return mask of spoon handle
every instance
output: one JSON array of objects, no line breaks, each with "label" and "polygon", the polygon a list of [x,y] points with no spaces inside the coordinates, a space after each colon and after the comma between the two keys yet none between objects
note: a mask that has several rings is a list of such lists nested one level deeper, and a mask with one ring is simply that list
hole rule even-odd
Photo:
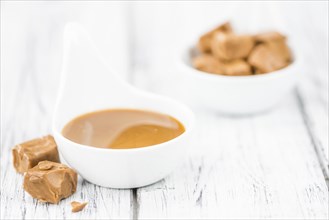
[{"label": "spoon handle", "polygon": [[92,110],[97,107],[98,108],[104,105],[104,99],[117,99],[128,94],[131,89],[131,87],[111,70],[101,56],[86,30],[79,23],[70,23],[65,26],[64,37],[63,64],[59,91],[55,111],[59,108],[63,108],[67,109],[72,108],[80,108],[86,110]]}]

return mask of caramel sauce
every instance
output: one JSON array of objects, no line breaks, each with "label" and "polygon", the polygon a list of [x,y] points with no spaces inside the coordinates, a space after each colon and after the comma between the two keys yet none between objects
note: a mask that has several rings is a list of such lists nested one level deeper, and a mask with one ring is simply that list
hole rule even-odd
[{"label": "caramel sauce", "polygon": [[130,109],[108,109],[89,113],[79,116],[71,121],[63,128],[62,132],[63,136],[72,141],[81,144],[101,148],[124,149],[144,147],[162,143],[170,140],[184,133],[185,129],[183,125],[179,121],[172,117],[167,115],[149,111]]}]

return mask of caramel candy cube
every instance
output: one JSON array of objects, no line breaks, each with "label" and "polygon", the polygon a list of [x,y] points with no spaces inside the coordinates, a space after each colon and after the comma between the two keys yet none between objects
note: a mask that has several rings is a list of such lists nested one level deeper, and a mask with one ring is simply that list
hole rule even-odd
[{"label": "caramel candy cube", "polygon": [[210,73],[220,74],[224,74],[225,71],[224,66],[219,60],[212,56],[208,54],[201,54],[193,59],[193,66],[198,70]]},{"label": "caramel candy cube", "polygon": [[42,202],[58,203],[61,199],[66,198],[73,194],[76,190],[77,184],[77,173],[72,169],[62,164],[49,161],[44,161],[37,163],[39,164],[27,171],[24,177],[24,188],[32,197],[37,199]]},{"label": "caramel candy cube", "polygon": [[278,32],[272,31],[270,32],[266,32],[259,34],[255,35],[254,37],[256,42],[259,43],[263,43],[277,41],[285,41],[286,37]]},{"label": "caramel candy cube", "polygon": [[198,44],[198,48],[201,52],[206,53],[212,52],[211,51],[211,41],[213,36],[215,32],[221,32],[230,33],[232,32],[232,28],[230,24],[230,23],[227,22],[223,24],[208,32],[200,37]]},{"label": "caramel candy cube", "polygon": [[70,211],[74,212],[78,212],[84,209],[85,207],[88,203],[87,202],[81,203],[76,201],[72,201],[74,202],[71,202],[72,210]]},{"label": "caramel candy cube", "polygon": [[248,35],[237,35],[230,33],[216,32],[213,37],[211,43],[211,50],[214,56],[219,59],[228,61],[230,60],[246,58],[254,47],[255,42],[253,37]]},{"label": "caramel candy cube", "polygon": [[292,59],[290,50],[284,41],[277,41],[275,42],[270,42],[262,44],[257,45],[250,55],[248,59],[249,64],[253,66],[255,69],[257,74],[270,72],[273,71],[286,67],[290,63]]},{"label": "caramel candy cube", "polygon": [[245,61],[241,59],[240,60],[236,60],[225,63],[225,75],[233,76],[237,76],[250,75],[252,74],[251,66]]},{"label": "caramel candy cube", "polygon": [[59,156],[56,143],[55,144],[54,138],[50,135],[44,137],[36,139],[19,144],[14,147],[12,151],[13,157],[13,163],[15,168],[17,172],[21,173],[25,172],[36,165],[41,161],[46,160],[55,162],[59,162]]}]

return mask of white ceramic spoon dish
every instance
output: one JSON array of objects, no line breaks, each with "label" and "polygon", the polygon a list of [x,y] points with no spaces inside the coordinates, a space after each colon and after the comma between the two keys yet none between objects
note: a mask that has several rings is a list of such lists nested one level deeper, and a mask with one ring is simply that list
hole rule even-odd
[{"label": "white ceramic spoon dish", "polygon": [[[97,185],[114,188],[133,188],[147,185],[159,181],[171,172],[184,158],[185,152],[194,122],[194,115],[186,106],[172,99],[145,92],[133,87],[126,83],[113,73],[102,59],[85,30],[79,24],[71,23],[66,26],[64,36],[64,54],[61,86],[53,118],[53,133],[60,152],[66,163],[73,168],[85,179]],[[143,148],[129,149],[108,149],[92,147],[79,144],[66,139],[61,132],[65,125],[74,118],[85,113],[103,109],[112,109],[115,108],[127,108],[148,110],[170,115],[179,120],[184,126],[186,130],[183,134],[167,142]]]}]

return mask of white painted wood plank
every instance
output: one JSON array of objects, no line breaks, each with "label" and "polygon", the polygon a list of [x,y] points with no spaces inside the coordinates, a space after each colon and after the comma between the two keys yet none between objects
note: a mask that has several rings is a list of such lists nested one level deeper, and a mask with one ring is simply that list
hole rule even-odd
[{"label": "white painted wood plank", "polygon": [[138,191],[138,199],[140,206],[138,217],[142,219],[147,218],[241,218],[302,218],[321,219],[328,216],[327,204],[328,200],[327,188],[318,162],[297,107],[296,101],[291,97],[286,102],[275,110],[266,114],[252,117],[240,118],[229,118],[211,114],[207,112],[198,112],[198,130],[194,138],[189,146],[190,150],[189,160],[163,181],[151,186],[143,188]]},{"label": "white painted wood plank", "polygon": [[[131,190],[122,190],[108,189],[93,185],[83,180],[80,176],[77,192],[72,196],[64,200],[57,205],[39,203],[23,190],[22,185],[23,176],[16,173],[12,165],[12,161],[10,148],[16,144],[28,139],[33,138],[48,133],[50,128],[49,119],[38,109],[36,109],[38,105],[34,100],[32,91],[28,89],[24,89],[20,91],[22,95],[20,99],[16,99],[15,106],[16,110],[12,110],[10,114],[6,112],[10,119],[2,128],[1,159],[1,219],[20,219],[24,218],[29,219],[43,219],[45,218],[52,219],[56,218],[61,219],[65,218],[74,219],[78,219],[103,218],[110,219],[129,218],[131,214]],[[90,202],[83,212],[75,213],[71,213],[70,201],[74,200]]]},{"label": "white painted wood plank", "polygon": [[297,92],[297,96],[299,100],[299,103],[302,109],[302,113],[304,116],[304,122],[308,129],[309,134],[312,139],[312,143],[317,153],[318,158],[321,164],[322,169],[328,185],[329,187],[329,170],[328,172],[329,164],[328,156],[329,152],[328,133],[329,132],[328,125],[328,93],[323,93],[319,92],[324,89],[318,86],[315,82],[320,78],[309,79],[311,80],[302,82]]},{"label": "white painted wood plank", "polygon": [[[2,182],[1,191],[1,219],[65,219],[65,218],[70,219],[112,219],[131,218],[131,190],[119,190],[103,188],[84,181],[79,177],[77,192],[70,197],[62,201],[57,205],[40,203],[31,197],[28,193],[24,192],[22,185],[23,176],[15,173],[10,160],[2,160],[1,163],[1,178]],[[87,207],[82,212],[76,213],[72,213],[71,210],[70,202],[75,200],[78,201],[85,201],[89,203]],[[1,154],[7,157],[8,155],[2,151]]]},{"label": "white painted wood plank", "polygon": [[[92,219],[96,218],[101,219],[118,219],[122,218],[126,219],[131,217],[132,209],[132,201],[131,190],[118,190],[99,187],[84,181],[80,177],[77,191],[74,195],[64,200],[57,205],[39,203],[23,190],[22,185],[23,176],[16,173],[13,167],[12,162],[11,149],[15,144],[50,133],[52,109],[54,105],[57,84],[59,75],[53,72],[46,74],[48,67],[38,64],[46,59],[41,51],[31,54],[31,56],[20,68],[14,69],[6,63],[2,67],[4,71],[2,76],[1,89],[2,100],[1,111],[2,116],[1,127],[1,219]],[[88,206],[81,212],[77,213],[71,213],[70,202],[74,200],[89,202]],[[26,50],[33,48],[37,49],[43,47],[39,44],[33,44],[33,42],[26,42],[32,44]],[[18,58],[19,48],[13,51]],[[5,45],[5,49],[11,49],[8,45]],[[24,49],[20,52],[24,53]]]},{"label": "white painted wood plank", "polygon": [[329,2],[319,2],[311,3],[303,3],[308,7],[298,7],[299,14],[308,19],[303,19],[302,25],[296,25],[300,20],[300,18],[291,16],[291,12],[295,10],[295,4],[290,4],[285,8],[283,3],[276,10],[281,11],[281,15],[278,19],[281,23],[285,23],[289,29],[289,33],[294,36],[293,40],[295,45],[300,65],[300,74],[299,87],[297,92],[301,113],[303,114],[304,122],[312,139],[312,143],[316,151],[321,164],[324,175],[327,180],[327,185],[329,185],[329,173],[328,168],[329,164],[328,121],[328,70],[328,22],[328,14]]},{"label": "white painted wood plank", "polygon": [[[313,144],[317,151],[320,162],[321,161],[323,171],[329,186],[329,150],[328,135],[329,131],[328,105],[329,101],[328,94],[329,87],[328,86],[328,72],[329,74],[328,65],[328,31],[326,34],[317,32],[315,33],[309,32],[311,33],[307,33],[309,41],[313,42],[311,49],[309,45],[304,45],[305,59],[309,64],[302,70],[310,77],[301,80],[298,92],[300,97],[300,101],[304,111],[305,117],[305,122],[309,128],[309,132],[313,139]],[[321,24],[328,27],[328,20],[326,20],[326,24]]]},{"label": "white painted wood plank", "polygon": [[[328,218],[328,191],[312,139],[309,135],[309,127],[305,123],[300,103],[292,93],[278,108],[267,114],[241,118],[229,118],[203,111],[197,111],[199,126],[197,133],[189,146],[191,150],[188,160],[171,175],[161,182],[138,190],[139,218],[235,218],[288,218],[319,219]],[[204,13],[202,3],[198,9],[200,13],[192,13],[193,3],[183,9],[182,5],[175,4],[176,7],[154,3],[162,10],[156,8],[150,12],[141,6],[140,13],[145,12],[139,19],[149,28],[147,34],[141,31],[138,48],[145,48],[150,41],[146,38],[151,35],[151,42],[158,42],[141,57],[139,55],[135,71],[135,82],[139,87],[178,98],[183,94],[173,60],[178,58],[183,41],[196,34],[196,30],[208,19],[208,23],[215,20],[214,11],[220,8],[220,3],[214,5],[213,9]],[[311,40],[303,32],[316,30],[323,31],[327,27],[316,24],[316,28],[304,25],[312,16],[321,21],[328,13],[318,14],[318,6],[305,17],[304,11],[310,12],[311,3],[265,3],[256,9],[253,4],[244,11],[246,5],[233,6],[235,15],[246,14],[243,20],[237,22],[246,29],[261,25],[261,28],[277,28],[297,40],[297,44],[305,44]],[[314,129],[314,133],[322,140],[328,137],[322,129],[326,127],[319,125],[320,121],[327,118],[322,115],[316,119],[318,129]],[[314,112],[309,112],[311,118],[323,108],[317,105],[312,107]],[[314,92],[322,97],[326,89],[314,90]],[[161,19],[161,14],[172,14],[167,20]],[[322,35],[318,38],[319,44],[327,39]],[[327,63],[327,59],[320,64],[322,69]],[[175,41],[175,45],[162,43]],[[173,27],[170,19],[175,19]],[[327,75],[327,71],[323,71],[322,76]],[[223,16],[218,16],[217,20],[221,20]],[[308,49],[303,51],[300,53],[308,53]],[[237,16],[231,16],[237,20]]]},{"label": "white painted wood plank", "polygon": [[[77,191],[73,196],[60,202],[59,205],[45,204],[37,202],[27,193],[22,189],[22,182],[23,176],[16,173],[12,165],[11,147],[20,142],[49,133],[50,127],[49,106],[45,106],[46,112],[41,111],[40,106],[37,102],[38,97],[35,96],[28,79],[25,86],[22,84],[18,87],[20,96],[15,98],[14,104],[15,108],[4,108],[4,114],[9,118],[5,118],[2,128],[1,159],[1,219],[46,219],[44,218],[52,219],[56,218],[61,219],[65,218],[74,219],[78,218],[80,219],[101,218],[112,219],[127,218],[131,217],[132,202],[131,195],[131,190],[119,190],[103,188],[89,183],[83,180],[80,176]],[[74,200],[90,202],[82,212],[76,213],[71,213],[70,202]],[[8,91],[3,91],[5,95]]]},{"label": "white painted wood plank", "polygon": [[[22,141],[49,133],[50,129],[50,119],[57,83],[56,61],[49,62],[43,56],[48,51],[46,46],[49,42],[41,41],[41,45],[18,45],[15,51],[5,58],[14,59],[22,47],[28,49],[37,48],[23,65],[15,67],[13,59],[9,70],[3,77],[1,88],[2,92],[1,151],[1,219],[44,218],[52,219],[57,218],[81,219],[94,218],[138,218],[249,218],[328,218],[328,193],[321,170],[298,103],[292,95],[281,106],[268,114],[242,118],[231,118],[195,109],[198,116],[199,127],[191,144],[187,161],[165,180],[137,191],[138,201],[137,208],[130,190],[115,190],[98,187],[86,182],[79,181],[78,192],[58,205],[46,205],[37,203],[21,189],[22,177],[14,172],[11,162],[10,147]],[[170,19],[159,22],[155,19],[147,29],[136,26],[138,37],[135,54],[135,81],[141,87],[162,93],[168,93],[168,87],[174,88],[170,77],[174,75],[170,61],[174,60],[173,52],[177,51],[182,40],[192,36],[191,31],[196,27],[200,29],[205,22],[216,21],[217,17],[214,13],[209,20],[200,13],[196,18],[204,19],[192,22],[192,17],[184,17],[179,8],[174,12],[165,4],[166,8],[154,11],[153,16],[159,15]],[[326,131],[328,125],[323,123],[329,117],[323,109],[328,108],[327,96],[323,95],[327,92],[328,70],[324,66],[328,59],[322,57],[319,64],[314,53],[310,53],[312,65],[307,66],[309,72],[314,70],[313,66],[317,66],[314,72],[319,73],[321,87],[312,81],[301,86],[299,90],[314,137],[324,148],[328,146]],[[298,16],[292,20],[298,34],[306,38],[301,42],[324,42],[322,29],[310,36],[302,29],[313,30],[314,21],[305,26],[303,22],[307,22],[312,15],[308,15],[302,22]],[[71,214],[69,204],[71,200],[90,201],[84,212]],[[281,7],[270,7],[272,13],[268,17],[274,16],[278,26],[280,26]],[[318,50],[322,44],[315,43],[317,49],[311,50],[314,45],[310,44],[304,48],[304,53]],[[236,13],[244,8],[245,3],[238,7],[228,7]],[[258,21],[258,16],[247,16],[247,21]],[[179,96],[179,91],[175,90],[170,93]],[[192,6],[195,13],[199,10],[197,6]],[[58,50],[52,46],[50,52]],[[261,21],[272,20],[265,17]],[[140,21],[149,19],[145,16]],[[293,6],[288,12],[295,10]]]}]

